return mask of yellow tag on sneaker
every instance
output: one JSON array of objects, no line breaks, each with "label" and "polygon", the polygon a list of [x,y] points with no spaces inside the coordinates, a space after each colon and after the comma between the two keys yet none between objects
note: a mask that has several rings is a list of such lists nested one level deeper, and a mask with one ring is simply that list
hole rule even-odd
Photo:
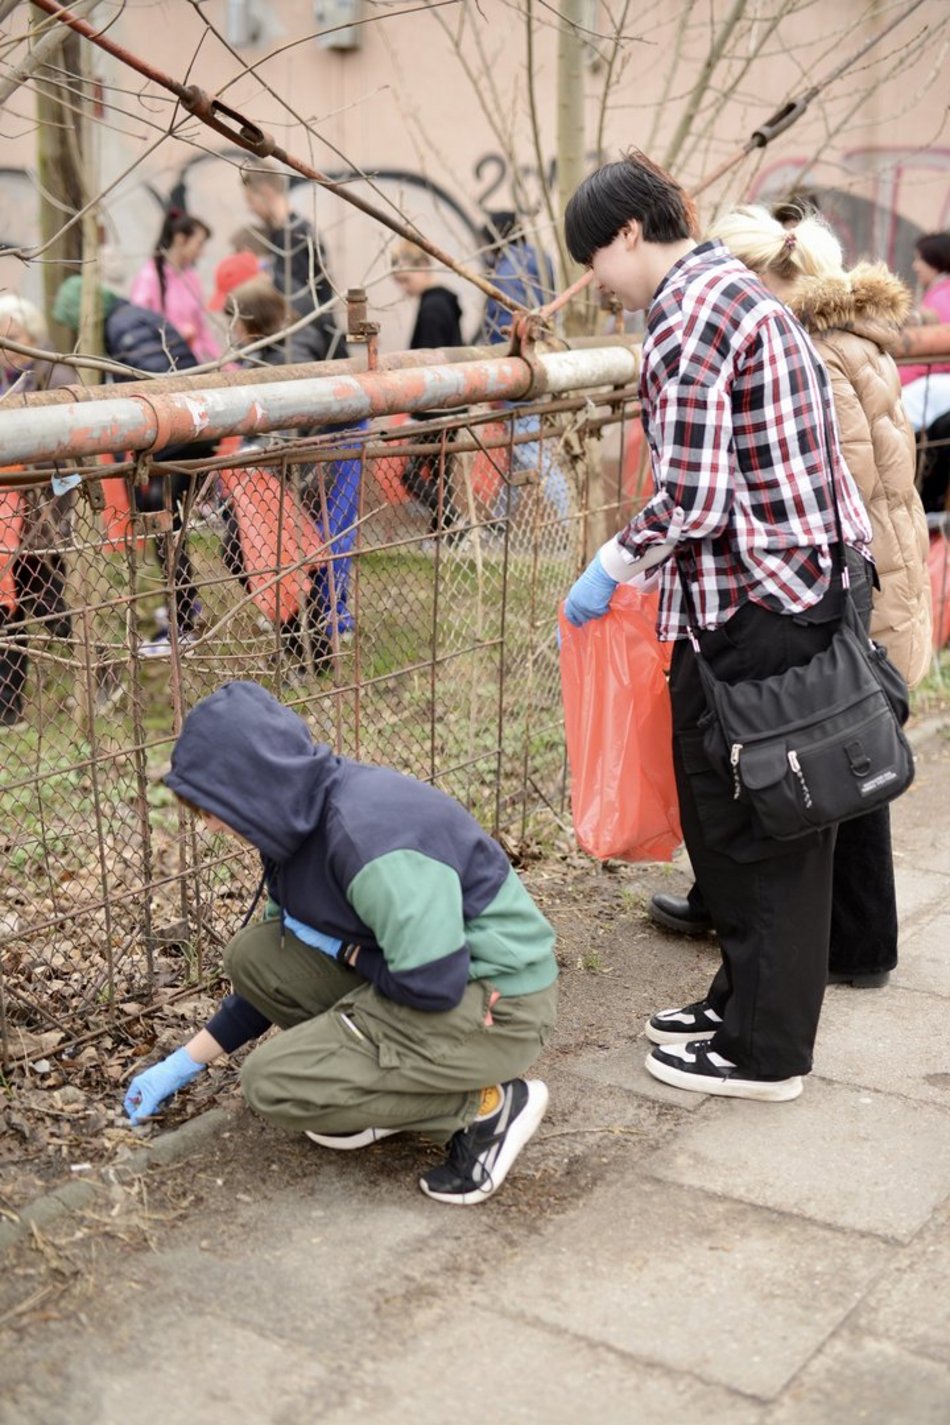
[{"label": "yellow tag on sneaker", "polygon": [[502,1094],[499,1086],[495,1085],[482,1090],[476,1119],[480,1120],[489,1117],[498,1111],[502,1101]]}]

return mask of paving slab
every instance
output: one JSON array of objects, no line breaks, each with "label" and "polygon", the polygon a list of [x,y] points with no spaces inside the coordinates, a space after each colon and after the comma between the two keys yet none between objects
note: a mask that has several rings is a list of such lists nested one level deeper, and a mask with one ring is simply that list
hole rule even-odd
[{"label": "paving slab", "polygon": [[[170,1305],[184,1293],[191,1300],[226,1301],[229,1320],[251,1328],[262,1320],[279,1324],[281,1333],[305,1343],[324,1302],[349,1303],[346,1309],[351,1325],[364,1325],[373,1313],[373,1305],[391,1284],[393,1254],[411,1263],[427,1252],[432,1232],[432,1217],[413,1205],[402,1211],[381,1204],[371,1209],[354,1200],[351,1211],[354,1228],[341,1230],[345,1210],[337,1197],[326,1209],[285,1215],[275,1211],[265,1235],[258,1220],[252,1271],[237,1228],[232,1244],[203,1245],[186,1232],[175,1246],[160,1253],[139,1279],[156,1305]],[[132,1338],[142,1317],[135,1312],[121,1330]]]},{"label": "paving slab", "polygon": [[[922,869],[909,859],[895,859],[895,880],[900,929],[905,933],[914,927],[916,921],[922,918],[928,918],[945,907],[950,897],[950,875]],[[944,850],[944,862],[948,858]]]},{"label": "paving slab", "polygon": [[[947,1006],[944,1000],[932,994],[898,987],[894,982],[883,990],[856,990],[850,986],[833,986],[826,992],[815,1050],[814,1071],[819,1077],[944,1106],[950,1115],[950,1037],[947,1033]],[[950,1136],[950,1117],[945,1128]]]},{"label": "paving slab", "polygon": [[769,1425],[863,1425],[946,1425],[950,1415],[950,1368],[911,1353],[888,1342],[869,1338],[849,1330],[833,1340],[809,1365],[765,1417]]},{"label": "paving slab", "polygon": [[703,1183],[708,1190],[852,1230],[907,1241],[950,1194],[950,1113],[933,1105],[825,1081],[813,1075],[808,1079],[802,1097],[790,1103],[768,1104],[723,1099],[711,1102],[703,1116],[689,1120],[649,1162],[650,1170],[664,1180],[688,1186]]},{"label": "paving slab", "polygon": [[[684,1375],[674,1376],[585,1339],[581,1319],[574,1331],[537,1324],[467,1299],[458,1302],[455,1319],[418,1328],[409,1347],[396,1359],[368,1362],[349,1386],[345,1405],[320,1416],[320,1425],[443,1425],[448,1421],[483,1421],[487,1425],[574,1425],[588,1421],[603,1425],[632,1425],[668,1417],[701,1420],[707,1425],[762,1425],[763,1406],[739,1394]],[[451,1361],[451,1370],[441,1369],[437,1363]]]},{"label": "paving slab", "polygon": [[950,914],[945,912],[918,926],[900,939],[898,965],[892,976],[891,984],[900,988],[911,988],[950,998]]},{"label": "paving slab", "polygon": [[205,1313],[183,1299],[176,1317],[163,1319],[160,1332],[140,1335],[126,1348],[107,1351],[95,1343],[84,1363],[74,1358],[28,1388],[13,1386],[0,1401],[1,1425],[147,1425],[200,1418],[202,1425],[235,1425],[235,1421],[264,1421],[277,1425],[309,1418],[301,1412],[305,1401],[320,1394],[334,1403],[340,1394],[334,1360],[319,1361],[311,1350],[292,1346],[268,1330],[266,1321],[256,1330],[234,1324],[223,1311]]},{"label": "paving slab", "polygon": [[491,1284],[498,1310],[572,1332],[645,1363],[692,1375],[746,1395],[772,1399],[804,1365],[851,1310],[897,1249],[872,1237],[837,1233],[807,1221],[733,1201],[705,1190],[699,1168],[691,1190],[636,1177],[602,1189],[586,1206],[546,1230],[539,1249]]},{"label": "paving slab", "polygon": [[[950,1216],[950,1210],[943,1210],[883,1273],[851,1320],[850,1325],[874,1337],[900,1345],[917,1354],[950,1366]],[[946,1419],[950,1420],[949,1400]]]},{"label": "paving slab", "polygon": [[306,1346],[294,1346],[268,1331],[269,1318],[263,1314],[260,1329],[245,1328],[216,1313],[190,1313],[176,1326],[171,1324],[156,1341],[138,1342],[138,1349],[120,1361],[111,1360],[101,1378],[101,1394],[94,1425],[108,1425],[198,1419],[205,1425],[234,1425],[235,1420],[287,1422],[303,1420],[306,1401],[338,1394],[340,1378],[331,1361],[321,1361]]},{"label": "paving slab", "polygon": [[669,1104],[686,1112],[693,1112],[702,1108],[705,1101],[702,1095],[683,1093],[656,1080],[644,1069],[644,1061],[651,1047],[646,1037],[607,1051],[589,1052],[571,1060],[571,1073],[598,1083],[613,1086],[659,1103]]}]

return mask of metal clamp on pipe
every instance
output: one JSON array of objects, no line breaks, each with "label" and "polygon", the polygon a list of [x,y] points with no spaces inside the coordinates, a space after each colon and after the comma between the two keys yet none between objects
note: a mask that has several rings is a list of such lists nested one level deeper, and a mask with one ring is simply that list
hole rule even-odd
[{"label": "metal clamp on pipe", "polygon": [[182,105],[197,118],[228,138],[251,150],[257,156],[263,158],[271,156],[278,147],[275,139],[239,112],[229,107],[196,86],[188,86],[178,94]]},{"label": "metal clamp on pipe", "polygon": [[380,330],[380,323],[368,321],[368,305],[366,293],[363,288],[349,288],[346,295],[347,313],[347,342],[365,345],[366,355],[366,370],[375,372],[378,368],[378,337]]},{"label": "metal clamp on pipe", "polygon": [[536,344],[543,334],[545,323],[543,317],[536,313],[515,314],[513,319],[510,350],[508,354],[525,362],[529,368],[531,375],[530,385],[522,398],[528,401],[548,392],[548,381],[547,374],[536,348]]},{"label": "metal clamp on pipe", "polygon": [[790,101],[754,130],[749,140],[749,147],[764,147],[776,137],[794,124],[808,106],[810,99],[810,94],[794,100]]}]

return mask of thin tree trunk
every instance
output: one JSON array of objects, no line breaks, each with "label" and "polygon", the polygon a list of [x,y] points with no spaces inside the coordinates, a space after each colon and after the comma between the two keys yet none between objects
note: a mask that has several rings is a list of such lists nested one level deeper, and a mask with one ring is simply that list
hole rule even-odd
[{"label": "thin tree trunk", "polygon": [[[37,166],[40,195],[39,226],[45,254],[42,266],[45,306],[49,314],[59,286],[66,276],[78,271],[82,256],[82,235],[78,224],[60,233],[65,221],[82,207],[81,178],[71,152],[70,132],[75,122],[75,115],[66,111],[60,101],[59,86],[40,69],[37,75]],[[51,74],[54,68],[76,74],[80,72],[82,39],[63,27],[59,47],[45,56]],[[76,334],[51,323],[51,339],[54,350],[71,350]],[[34,11],[34,15],[45,23],[47,18],[43,12]]]},{"label": "thin tree trunk", "polygon": [[[585,162],[583,41],[579,27],[583,24],[585,12],[584,0],[561,0],[557,58],[557,169],[559,208],[562,219],[569,198],[584,177]],[[573,303],[565,311],[565,329],[568,335],[580,334],[584,327],[583,309],[576,310]],[[580,268],[565,256],[565,266],[561,275],[563,284],[568,285],[580,275]]]},{"label": "thin tree trunk", "polygon": [[[68,276],[79,273],[83,276],[78,333],[54,325],[51,337],[54,350],[69,351],[75,343],[85,354],[98,355],[103,351],[99,261],[99,215],[94,206],[64,233],[59,231],[67,220],[82,209],[98,191],[98,166],[96,162],[89,47],[76,35],[64,30],[59,51],[47,55],[48,72],[37,70],[37,162],[40,181],[40,230],[43,242],[50,243],[43,269],[46,311],[50,314],[60,284]],[[76,490],[68,497],[73,501],[71,549],[65,551],[67,602],[72,614],[75,677],[73,696],[76,722],[88,742],[93,745],[97,684],[104,667],[108,642],[108,613],[95,608],[101,602],[97,581],[102,562],[98,549],[98,518],[83,490]],[[81,96],[77,102],[74,86],[65,96],[53,76],[58,68],[78,77]],[[97,384],[102,373],[84,368],[79,374],[84,384]]]}]

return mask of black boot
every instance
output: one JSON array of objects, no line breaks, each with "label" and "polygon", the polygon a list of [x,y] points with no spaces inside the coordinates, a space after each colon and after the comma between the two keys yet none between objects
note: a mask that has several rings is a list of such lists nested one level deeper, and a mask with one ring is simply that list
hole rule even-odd
[{"label": "black boot", "polygon": [[691,936],[703,935],[714,929],[713,924],[698,887],[694,884],[687,898],[657,893],[651,899],[648,909],[649,917],[661,928]]}]

